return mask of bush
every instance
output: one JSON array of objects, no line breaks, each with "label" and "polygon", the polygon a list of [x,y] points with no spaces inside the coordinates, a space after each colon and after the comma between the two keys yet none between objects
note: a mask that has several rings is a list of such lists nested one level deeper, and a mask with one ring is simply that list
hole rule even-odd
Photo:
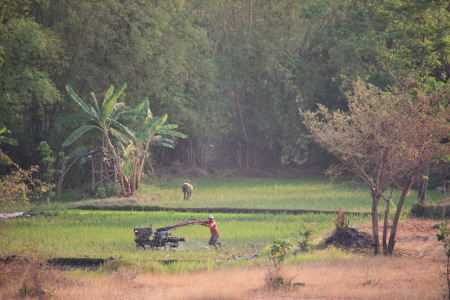
[{"label": "bush", "polygon": [[450,215],[450,203],[430,204],[415,203],[411,209],[411,214],[416,217],[418,218],[441,219],[448,218]]},{"label": "bush", "polygon": [[24,204],[28,204],[30,197],[41,197],[43,193],[45,193],[53,189],[54,185],[43,182],[36,177],[39,170],[39,166],[32,166],[27,170],[23,170],[17,166],[11,173],[0,178],[0,209],[12,206]]},{"label": "bush", "polygon": [[286,257],[288,250],[292,248],[293,244],[290,240],[281,240],[277,239],[272,245],[270,250],[269,257],[273,265],[273,268],[268,267],[268,273],[266,277],[266,287],[273,289],[273,288],[277,289],[285,287],[304,286],[304,283],[296,282],[292,282],[295,276],[289,279],[290,280],[285,280],[285,276],[283,268]]},{"label": "bush", "polygon": [[99,185],[96,190],[94,196],[94,198],[99,199],[103,199],[116,196],[118,195],[120,191],[120,187],[119,185],[109,184],[105,184],[103,185]]}]

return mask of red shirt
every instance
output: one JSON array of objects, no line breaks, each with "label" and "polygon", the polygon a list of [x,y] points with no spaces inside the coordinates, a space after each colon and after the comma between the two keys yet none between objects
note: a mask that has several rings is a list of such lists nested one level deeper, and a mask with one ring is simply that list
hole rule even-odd
[{"label": "red shirt", "polygon": [[211,235],[214,235],[219,234],[219,233],[216,222],[214,221],[216,220],[207,220],[209,221],[204,221],[203,224],[208,227],[210,228]]}]

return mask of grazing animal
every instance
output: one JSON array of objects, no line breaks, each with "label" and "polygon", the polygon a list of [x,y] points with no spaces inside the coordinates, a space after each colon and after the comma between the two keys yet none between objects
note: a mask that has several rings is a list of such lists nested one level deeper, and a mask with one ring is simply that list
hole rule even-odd
[{"label": "grazing animal", "polygon": [[182,190],[184,194],[184,199],[187,200],[189,199],[192,193],[193,187],[194,186],[188,183],[184,183],[182,186]]}]

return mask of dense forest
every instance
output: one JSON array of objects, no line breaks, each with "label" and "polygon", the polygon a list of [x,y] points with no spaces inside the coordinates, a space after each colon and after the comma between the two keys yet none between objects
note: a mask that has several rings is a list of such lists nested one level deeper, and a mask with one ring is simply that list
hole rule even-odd
[{"label": "dense forest", "polygon": [[[19,145],[1,144],[2,151],[13,161],[24,168],[34,165],[42,165],[43,154],[38,149],[44,140],[55,156],[67,155],[82,145],[92,149],[102,147],[101,140],[89,134],[63,148],[63,143],[82,123],[60,123],[61,116],[79,113],[80,108],[68,91],[67,86],[86,103],[93,107],[91,92],[101,100],[112,86],[118,88],[126,84],[120,99],[128,109],[136,108],[146,98],[154,116],[167,116],[168,123],[180,126],[176,129],[188,138],[175,138],[174,147],[151,147],[151,164],[161,166],[177,163],[188,166],[211,167],[274,168],[286,165],[325,165],[329,156],[310,139],[298,112],[298,108],[312,110],[320,103],[331,109],[347,110],[346,96],[355,80],[361,79],[381,89],[395,85],[397,79],[403,78],[416,83],[416,88],[426,92],[449,84],[450,68],[450,6],[448,0],[300,0],[296,1],[234,0],[0,0],[0,127],[8,129],[1,135],[16,139]],[[77,164],[68,183],[79,184],[89,170]]]}]

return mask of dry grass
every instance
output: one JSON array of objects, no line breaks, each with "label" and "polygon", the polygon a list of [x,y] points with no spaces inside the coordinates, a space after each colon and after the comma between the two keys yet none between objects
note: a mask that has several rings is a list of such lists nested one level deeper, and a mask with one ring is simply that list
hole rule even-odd
[{"label": "dry grass", "polygon": [[148,205],[149,200],[155,201],[160,200],[158,195],[154,194],[155,195],[150,195],[146,198],[141,196],[137,196],[122,198],[115,198],[113,197],[105,199],[99,199],[85,200],[73,202],[67,205],[67,207],[75,207],[85,205],[95,205],[99,206],[116,205]]},{"label": "dry grass", "polygon": [[[440,274],[444,269],[442,261],[426,258],[382,257],[371,257],[367,258],[357,258],[341,261],[330,261],[293,266],[285,266],[286,275],[296,276],[294,281],[304,282],[306,286],[280,291],[271,291],[264,288],[264,279],[267,271],[262,268],[246,268],[172,275],[153,275],[147,274],[137,275],[129,271],[121,270],[113,274],[90,277],[76,278],[58,282],[52,287],[54,299],[163,299],[178,300],[191,299],[195,300],[218,299],[372,299],[442,299],[445,292],[444,283]],[[11,299],[11,294],[3,294],[2,299]],[[12,284],[8,289],[12,293],[14,288]],[[5,293],[9,292],[3,289],[0,294]]]}]

